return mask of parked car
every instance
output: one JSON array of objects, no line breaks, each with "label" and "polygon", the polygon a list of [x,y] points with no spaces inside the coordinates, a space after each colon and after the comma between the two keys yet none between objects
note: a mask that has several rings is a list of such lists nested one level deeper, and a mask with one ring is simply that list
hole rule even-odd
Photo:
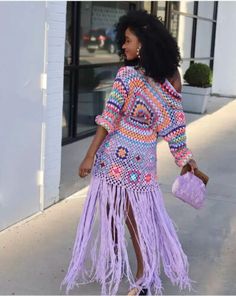
[{"label": "parked car", "polygon": [[96,50],[103,49],[107,50],[109,53],[113,54],[116,52],[117,48],[116,43],[115,45],[114,35],[110,34],[113,32],[109,29],[93,29],[88,32],[88,33],[83,36],[84,47],[85,46],[89,52],[94,53]]}]

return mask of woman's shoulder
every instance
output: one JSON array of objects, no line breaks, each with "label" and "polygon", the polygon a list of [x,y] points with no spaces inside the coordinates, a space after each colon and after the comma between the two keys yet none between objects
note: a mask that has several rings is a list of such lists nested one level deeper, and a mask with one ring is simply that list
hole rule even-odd
[{"label": "woman's shoulder", "polygon": [[174,100],[180,101],[182,100],[182,96],[180,91],[179,93],[168,79],[165,79],[164,83],[161,84],[162,89],[166,91],[173,99]]}]

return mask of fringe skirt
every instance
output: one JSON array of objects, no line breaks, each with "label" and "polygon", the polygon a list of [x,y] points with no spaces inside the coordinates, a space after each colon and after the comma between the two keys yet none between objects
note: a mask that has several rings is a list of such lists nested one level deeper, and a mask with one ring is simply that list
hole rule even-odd
[{"label": "fringe skirt", "polygon": [[[70,264],[66,275],[60,286],[60,291],[65,284],[66,286],[66,294],[76,286],[78,286],[96,281],[101,284],[101,295],[116,295],[122,278],[125,276],[130,284],[130,288],[137,287],[139,291],[144,287],[148,289],[148,294],[161,295],[163,289],[160,275],[161,263],[167,277],[171,280],[172,284],[179,286],[181,290],[185,288],[192,289],[191,285],[191,281],[188,276],[189,268],[187,257],[183,251],[179,241],[173,224],[166,211],[163,200],[162,194],[158,185],[154,190],[147,192],[137,192],[115,185],[109,184],[104,180],[98,177],[92,175],[88,193],[78,227]],[[144,270],[142,279],[138,281],[134,279],[129,260],[129,255],[127,249],[127,242],[125,234],[125,222],[127,218],[127,198],[132,209],[136,224],[139,244],[142,255]],[[114,239],[114,228],[116,232],[117,240]]]}]

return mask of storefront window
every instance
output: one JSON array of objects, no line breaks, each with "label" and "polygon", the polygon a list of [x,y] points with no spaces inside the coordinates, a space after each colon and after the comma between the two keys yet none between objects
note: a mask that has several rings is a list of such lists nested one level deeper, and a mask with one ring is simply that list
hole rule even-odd
[{"label": "storefront window", "polygon": [[64,73],[64,92],[63,109],[62,128],[62,137],[64,138],[68,137],[69,131],[69,125],[70,107],[70,101],[71,103],[70,97],[71,99],[70,90],[70,76],[71,78],[70,72],[69,70],[65,70]]},{"label": "storefront window", "polygon": [[81,2],[80,11],[79,58],[78,85],[77,123],[76,128],[76,135],[78,136],[96,129],[95,119],[96,115],[102,113],[106,98],[109,94],[115,76],[120,64],[120,59],[118,55],[117,48],[115,41],[115,24],[121,16],[125,14],[129,8],[129,2]]},{"label": "storefront window", "polygon": [[143,4],[143,9],[147,11],[149,13],[151,13],[152,4],[151,1],[144,1]]},{"label": "storefront window", "polygon": [[101,65],[103,66],[85,67],[81,67],[79,71],[79,90],[78,94],[77,123],[77,135],[79,135],[92,130],[96,127],[95,120],[96,115],[102,113],[106,99],[110,93],[114,78],[118,70],[119,66],[115,66],[107,65],[108,66]]},{"label": "storefront window", "polygon": [[65,50],[64,55],[65,59],[64,61],[65,65],[70,65],[72,62],[72,22],[72,7],[71,3],[67,3],[67,13],[66,30],[65,46]]},{"label": "storefront window", "polygon": [[166,18],[166,1],[157,1],[157,5],[156,16],[158,16],[160,20],[164,23]]},{"label": "storefront window", "polygon": [[129,7],[129,2],[95,2],[88,2],[84,1],[86,2],[81,2],[81,9],[80,44],[80,50],[79,55],[80,65],[91,64],[95,64],[102,63],[100,64],[119,62],[119,58],[117,54],[117,47],[115,41],[115,29],[114,25],[118,20],[120,16],[124,15],[127,11]]},{"label": "storefront window", "polygon": [[71,72],[69,68],[68,70],[68,66],[72,64],[72,7],[71,3],[67,3],[67,10],[66,31],[65,41],[64,62],[64,66],[65,64],[64,73],[64,98],[63,103],[62,134],[62,138],[64,139],[69,137],[69,133],[70,117],[71,114],[70,109],[72,96],[71,95]]},{"label": "storefront window", "polygon": [[92,134],[96,131],[95,117],[103,111],[105,101],[109,95],[116,74],[121,64],[115,41],[115,25],[121,16],[125,14],[129,10],[140,8],[139,2],[117,2],[99,1],[95,2],[89,1],[77,1],[75,2],[67,2],[67,19],[66,24],[64,84],[63,121],[62,131],[64,144],[69,143]]},{"label": "storefront window", "polygon": [[179,14],[174,13],[177,11],[179,11],[179,2],[172,2],[171,5],[171,22],[170,31],[173,37],[177,40],[178,40],[179,24]]}]

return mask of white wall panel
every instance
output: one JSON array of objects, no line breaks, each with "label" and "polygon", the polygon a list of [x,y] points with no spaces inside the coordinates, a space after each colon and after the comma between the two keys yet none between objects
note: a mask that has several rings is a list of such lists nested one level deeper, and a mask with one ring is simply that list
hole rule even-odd
[{"label": "white wall panel", "polygon": [[1,37],[0,50],[0,77],[1,81],[0,88],[1,103],[0,114],[1,155],[0,161],[1,165],[0,176],[0,231],[10,225],[39,211],[40,205],[39,187],[37,183],[37,173],[40,168],[41,142],[42,113],[43,109],[42,104],[42,92],[40,88],[40,76],[43,71],[44,49],[44,36],[45,2],[0,2],[0,33]]},{"label": "white wall panel", "polygon": [[213,81],[213,92],[221,95],[232,96],[236,97],[236,60],[235,56],[236,50],[236,41],[235,37],[236,27],[236,2],[224,1],[219,1],[218,5],[218,16],[216,33],[215,54],[214,68]]}]

